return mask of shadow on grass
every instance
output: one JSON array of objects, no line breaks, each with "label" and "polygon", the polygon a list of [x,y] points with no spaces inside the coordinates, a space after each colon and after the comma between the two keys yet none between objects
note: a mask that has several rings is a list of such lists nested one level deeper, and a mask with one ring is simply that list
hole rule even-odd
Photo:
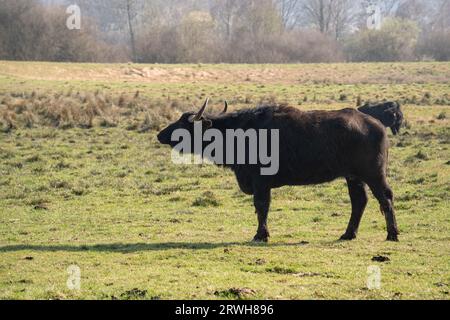
[{"label": "shadow on grass", "polygon": [[274,247],[295,246],[299,246],[299,244],[293,243],[286,243],[266,244],[246,242],[203,243],[185,243],[170,242],[166,243],[147,243],[124,244],[120,243],[112,244],[84,245],[77,246],[75,245],[20,245],[0,246],[0,253],[23,251],[31,251],[54,252],[62,251],[71,252],[107,252],[130,253],[142,251],[162,251],[176,249],[199,250],[208,250],[220,248],[228,248],[233,246],[248,247]]}]

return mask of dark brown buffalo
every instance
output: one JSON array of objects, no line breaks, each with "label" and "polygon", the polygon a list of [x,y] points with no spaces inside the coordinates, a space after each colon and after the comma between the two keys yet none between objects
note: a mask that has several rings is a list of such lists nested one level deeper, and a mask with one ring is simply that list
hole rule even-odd
[{"label": "dark brown buffalo", "polygon": [[388,141],[385,129],[379,121],[354,109],[346,109],[338,111],[316,111],[304,112],[288,106],[268,106],[217,115],[206,115],[207,102],[198,113],[186,113],[177,121],[159,133],[158,140],[165,145],[176,146],[171,138],[174,130],[182,128],[192,132],[195,121],[203,121],[203,128],[214,128],[224,132],[228,129],[279,129],[279,173],[272,176],[262,176],[260,170],[261,165],[224,165],[234,172],[242,192],[253,196],[259,224],[254,241],[268,241],[269,231],[267,222],[272,189],[287,186],[313,185],[327,183],[339,178],[346,178],[352,206],[351,218],[342,240],[351,240],[356,238],[361,219],[368,201],[366,186],[368,186],[379,202],[387,224],[388,241],[398,241],[398,230],[393,205],[393,193],[386,179],[386,173],[388,162]]},{"label": "dark brown buffalo", "polygon": [[393,134],[396,135],[399,133],[404,120],[404,116],[399,103],[395,102],[385,102],[383,103],[367,104],[357,109],[361,112],[371,116],[375,118],[381,122],[384,126],[391,129]]}]

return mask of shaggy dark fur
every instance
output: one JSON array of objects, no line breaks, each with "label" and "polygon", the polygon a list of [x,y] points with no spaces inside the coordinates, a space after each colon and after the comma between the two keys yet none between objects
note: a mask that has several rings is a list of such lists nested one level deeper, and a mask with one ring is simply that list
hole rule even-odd
[{"label": "shaggy dark fur", "polygon": [[386,103],[367,104],[357,109],[361,112],[371,116],[375,118],[381,122],[384,126],[391,129],[394,135],[396,135],[399,133],[404,120],[404,116],[399,103],[395,102],[384,102]]},{"label": "shaggy dark fur", "polygon": [[[261,165],[232,165],[228,166],[235,174],[242,192],[253,196],[259,224],[254,241],[268,241],[269,233],[267,221],[271,197],[271,189],[287,186],[313,185],[330,182],[338,178],[346,178],[352,205],[352,214],[347,230],[341,239],[346,240],[355,239],[368,200],[366,189],[367,184],[380,203],[381,209],[386,218],[388,235],[387,240],[398,241],[398,230],[393,205],[393,193],[385,178],[388,160],[388,141],[385,129],[377,120],[353,109],[327,112],[323,111],[303,112],[297,109],[285,106],[265,106],[263,107],[216,116],[210,115],[202,115],[199,121],[203,121],[203,127],[217,129],[223,132],[227,129],[279,129],[280,137],[280,166],[278,174],[271,176],[263,176],[260,172]],[[193,132],[192,116],[196,113],[186,113],[178,121],[159,133],[158,138],[160,143],[174,147],[177,143],[170,141],[174,129],[183,128]]]}]

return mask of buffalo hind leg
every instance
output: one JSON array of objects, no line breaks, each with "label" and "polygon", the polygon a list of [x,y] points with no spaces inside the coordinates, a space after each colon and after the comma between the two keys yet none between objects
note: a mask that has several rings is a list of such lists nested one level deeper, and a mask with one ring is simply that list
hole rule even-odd
[{"label": "buffalo hind leg", "polygon": [[365,190],[366,185],[361,181],[347,178],[347,182],[352,206],[352,211],[350,220],[347,229],[345,233],[341,238],[341,240],[352,240],[356,238],[361,220],[363,214],[367,204],[368,200],[366,189]]},{"label": "buffalo hind leg", "polygon": [[270,236],[267,221],[271,198],[271,190],[268,188],[263,188],[259,187],[254,189],[254,204],[258,218],[258,229],[256,234],[253,240],[255,242],[267,242]]},{"label": "buffalo hind leg", "polygon": [[399,233],[395,215],[394,206],[394,197],[393,192],[387,182],[385,177],[383,177],[372,183],[368,183],[374,195],[380,203],[380,208],[385,217],[387,226],[387,233],[388,231],[387,241],[393,241],[397,242]]}]

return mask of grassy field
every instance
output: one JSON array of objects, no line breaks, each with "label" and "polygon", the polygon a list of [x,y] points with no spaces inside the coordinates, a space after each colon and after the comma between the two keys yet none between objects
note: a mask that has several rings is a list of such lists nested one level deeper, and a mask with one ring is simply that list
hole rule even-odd
[{"label": "grassy field", "polygon": [[[450,63],[298,65],[214,65],[102,65],[0,62],[0,299],[415,299],[449,299],[450,271]],[[389,136],[392,143],[389,179],[395,192],[397,216],[401,234],[399,243],[385,243],[385,222],[373,197],[365,214],[358,239],[352,242],[336,241],[345,230],[350,214],[350,204],[344,180],[313,187],[288,187],[275,191],[269,220],[272,236],[270,244],[260,245],[249,243],[256,230],[256,219],[251,198],[239,191],[232,173],[212,166],[181,166],[170,163],[170,150],[159,146],[155,138],[157,130],[181,112],[199,104],[206,95],[211,97],[217,109],[227,98],[235,109],[252,106],[265,101],[287,102],[303,110],[355,107],[358,101],[393,99],[403,102],[407,123],[400,136]],[[382,279],[380,290],[368,290],[367,284],[369,266],[380,266]],[[81,290],[70,290],[67,285],[70,265],[79,266],[81,273]]]}]

